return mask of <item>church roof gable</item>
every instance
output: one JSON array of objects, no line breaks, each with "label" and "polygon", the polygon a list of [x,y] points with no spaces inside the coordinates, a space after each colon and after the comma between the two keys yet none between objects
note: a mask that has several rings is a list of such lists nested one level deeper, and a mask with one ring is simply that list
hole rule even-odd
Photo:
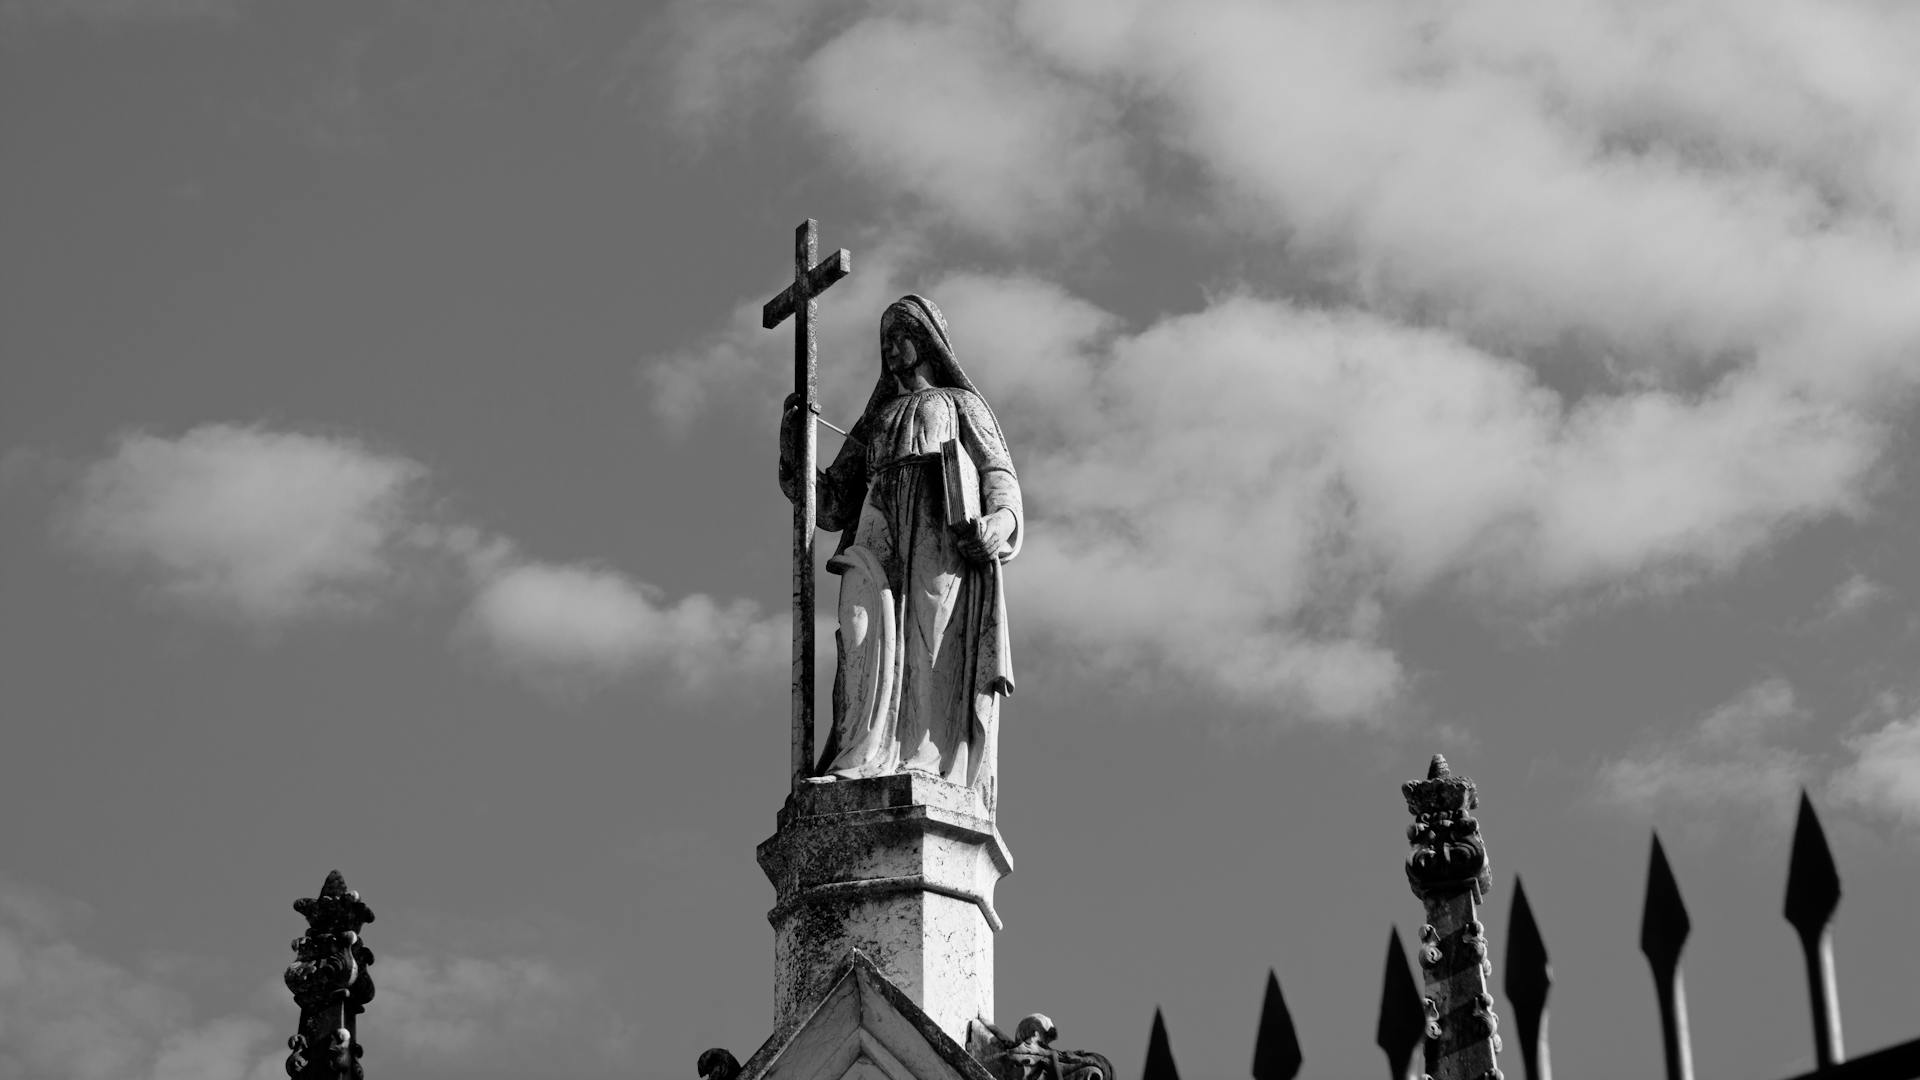
[{"label": "church roof gable", "polygon": [[992,1076],[894,984],[860,950],[851,950],[834,984],[808,1016],[788,1032],[777,1032],[743,1065],[737,1080],[993,1080]]}]

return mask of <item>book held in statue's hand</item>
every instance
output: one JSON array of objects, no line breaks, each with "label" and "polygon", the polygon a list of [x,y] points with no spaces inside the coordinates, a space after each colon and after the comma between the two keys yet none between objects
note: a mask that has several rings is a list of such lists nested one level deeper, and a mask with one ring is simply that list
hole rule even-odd
[{"label": "book held in statue's hand", "polygon": [[969,453],[958,438],[945,440],[940,449],[947,525],[954,529],[970,527],[981,515],[978,470]]}]

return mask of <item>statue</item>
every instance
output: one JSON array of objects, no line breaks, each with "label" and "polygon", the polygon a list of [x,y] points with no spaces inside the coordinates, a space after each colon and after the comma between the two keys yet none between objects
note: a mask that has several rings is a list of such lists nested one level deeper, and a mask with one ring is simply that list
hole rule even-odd
[{"label": "statue", "polygon": [[[880,325],[881,368],[870,399],[831,465],[817,473],[817,528],[842,534],[827,569],[841,578],[832,725],[813,771],[815,777],[845,779],[919,771],[980,790],[992,810],[999,702],[1014,689],[1000,564],[1018,553],[1024,534],[1020,489],[1006,441],[993,412],[955,358],[945,319],[931,301],[909,294],[886,309]],[[801,497],[796,447],[805,410],[798,394],[788,398],[782,426],[780,484],[790,501]]]}]

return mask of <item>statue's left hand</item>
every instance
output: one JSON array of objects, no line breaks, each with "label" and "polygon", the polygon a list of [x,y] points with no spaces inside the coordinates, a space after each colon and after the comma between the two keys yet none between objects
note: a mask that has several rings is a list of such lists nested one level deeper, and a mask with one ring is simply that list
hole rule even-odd
[{"label": "statue's left hand", "polygon": [[967,558],[977,562],[987,562],[999,556],[1014,528],[1012,511],[1001,509],[975,520],[969,533],[963,533],[958,544],[961,553]]}]

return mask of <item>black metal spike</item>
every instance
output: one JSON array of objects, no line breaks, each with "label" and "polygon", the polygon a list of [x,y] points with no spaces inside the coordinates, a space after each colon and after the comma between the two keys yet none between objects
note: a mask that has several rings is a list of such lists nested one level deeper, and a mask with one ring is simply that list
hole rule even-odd
[{"label": "black metal spike", "polygon": [[1392,1080],[1405,1080],[1413,1053],[1426,1035],[1427,1020],[1424,999],[1417,987],[1396,927],[1391,930],[1387,951],[1376,1039],[1376,1044],[1386,1053],[1390,1066]]},{"label": "black metal spike", "polygon": [[1292,1019],[1283,998],[1276,974],[1270,970],[1256,1042],[1252,1070],[1253,1080],[1294,1080],[1303,1062],[1303,1058]]},{"label": "black metal spike", "polygon": [[1173,1059],[1161,1011],[1156,1007],[1143,1073],[1143,1080],[1179,1080],[1179,1075]]},{"label": "black metal spike", "polygon": [[1547,999],[1552,981],[1549,959],[1522,882],[1516,874],[1511,912],[1504,979],[1506,996],[1513,1006],[1527,1080],[1547,1080],[1550,1075],[1543,1021]]},{"label": "black metal spike", "polygon": [[1690,931],[1690,919],[1656,832],[1653,838],[1644,903],[1641,933],[1641,949],[1657,972],[1671,972],[1677,965],[1679,956]]},{"label": "black metal spike", "polygon": [[1652,841],[1641,934],[1641,947],[1652,968],[1662,1025],[1663,1052],[1668,1080],[1692,1080],[1693,1075],[1685,995],[1677,961],[1690,931],[1690,919],[1656,832]]},{"label": "black metal spike", "polygon": [[1803,939],[1816,938],[1829,922],[1841,897],[1840,881],[1828,843],[1808,796],[1803,788],[1792,845],[1784,914]]},{"label": "black metal spike", "polygon": [[1838,1001],[1829,926],[1841,896],[1840,882],[1831,852],[1808,795],[1803,788],[1792,846],[1784,913],[1801,937],[1813,1020],[1816,1064],[1821,1067],[1832,1067],[1844,1058]]}]

